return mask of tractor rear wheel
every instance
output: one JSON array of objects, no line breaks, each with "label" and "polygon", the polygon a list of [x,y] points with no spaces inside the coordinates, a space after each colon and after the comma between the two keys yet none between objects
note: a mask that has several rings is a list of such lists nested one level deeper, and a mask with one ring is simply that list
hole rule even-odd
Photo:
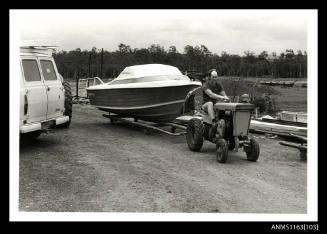
[{"label": "tractor rear wheel", "polygon": [[190,120],[187,126],[187,129],[186,138],[189,149],[193,151],[200,151],[202,147],[203,143],[204,126],[200,119],[194,118]]},{"label": "tractor rear wheel", "polygon": [[253,161],[253,162],[257,161],[258,158],[260,153],[260,149],[259,145],[255,139],[250,139],[250,147],[246,152],[247,158],[249,161]]},{"label": "tractor rear wheel", "polygon": [[217,161],[221,163],[225,163],[228,157],[228,146],[226,141],[224,140],[226,139],[221,138],[216,141],[216,153]]}]

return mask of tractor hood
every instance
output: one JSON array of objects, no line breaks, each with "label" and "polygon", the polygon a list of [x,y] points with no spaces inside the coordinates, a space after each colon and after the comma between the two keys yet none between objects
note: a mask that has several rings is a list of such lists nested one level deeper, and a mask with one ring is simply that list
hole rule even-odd
[{"label": "tractor hood", "polygon": [[253,104],[247,103],[216,103],[214,106],[215,109],[222,110],[240,111],[250,111],[254,110],[255,106]]}]

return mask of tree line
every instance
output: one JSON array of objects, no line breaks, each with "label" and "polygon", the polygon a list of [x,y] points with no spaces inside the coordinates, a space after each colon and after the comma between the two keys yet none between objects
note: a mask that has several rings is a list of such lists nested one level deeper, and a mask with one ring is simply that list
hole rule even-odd
[{"label": "tree line", "polygon": [[243,56],[223,52],[219,55],[211,52],[205,45],[196,46],[186,45],[182,54],[177,50],[175,46],[171,46],[166,50],[162,45],[154,44],[147,48],[131,48],[130,46],[120,43],[116,51],[111,52],[94,47],[90,50],[82,50],[79,48],[67,52],[63,50],[54,53],[53,55],[60,73],[67,79],[78,77],[80,78],[93,77],[97,76],[101,78],[112,78],[117,77],[122,70],[127,66],[144,64],[157,63],[171,65],[177,67],[183,72],[187,71],[188,73],[195,72],[199,74],[204,74],[211,69],[216,69],[220,76],[247,77],[293,78],[307,78],[307,53],[299,50],[295,53],[292,49],[288,49],[279,55],[273,52],[270,56],[266,50],[257,55],[251,51],[245,51]]}]

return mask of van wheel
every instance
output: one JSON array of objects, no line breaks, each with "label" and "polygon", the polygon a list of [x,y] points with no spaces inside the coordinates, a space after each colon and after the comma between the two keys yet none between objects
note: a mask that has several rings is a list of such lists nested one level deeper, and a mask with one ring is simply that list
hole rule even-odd
[{"label": "van wheel", "polygon": [[37,138],[39,137],[42,132],[40,131],[36,131],[32,132],[20,134],[20,139],[25,142],[25,141],[28,142],[33,141]]},{"label": "van wheel", "polygon": [[65,110],[64,115],[67,116],[69,116],[69,121],[61,125],[64,127],[68,128],[70,126],[72,115],[72,108],[73,104],[72,100],[72,96],[70,84],[66,81],[63,81],[63,84],[65,92],[65,104],[64,102]]}]

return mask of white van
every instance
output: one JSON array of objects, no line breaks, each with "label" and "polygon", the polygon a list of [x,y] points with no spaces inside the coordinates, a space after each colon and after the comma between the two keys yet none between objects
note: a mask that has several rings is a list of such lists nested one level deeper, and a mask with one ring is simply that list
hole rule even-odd
[{"label": "white van", "polygon": [[20,62],[21,70],[20,93],[20,133],[21,137],[36,138],[45,130],[60,125],[64,127],[69,127],[72,116],[72,100],[71,89],[69,83],[64,81],[62,77],[58,72],[55,62],[52,56],[52,49],[47,47],[42,46],[38,47],[34,46],[20,47]]}]

